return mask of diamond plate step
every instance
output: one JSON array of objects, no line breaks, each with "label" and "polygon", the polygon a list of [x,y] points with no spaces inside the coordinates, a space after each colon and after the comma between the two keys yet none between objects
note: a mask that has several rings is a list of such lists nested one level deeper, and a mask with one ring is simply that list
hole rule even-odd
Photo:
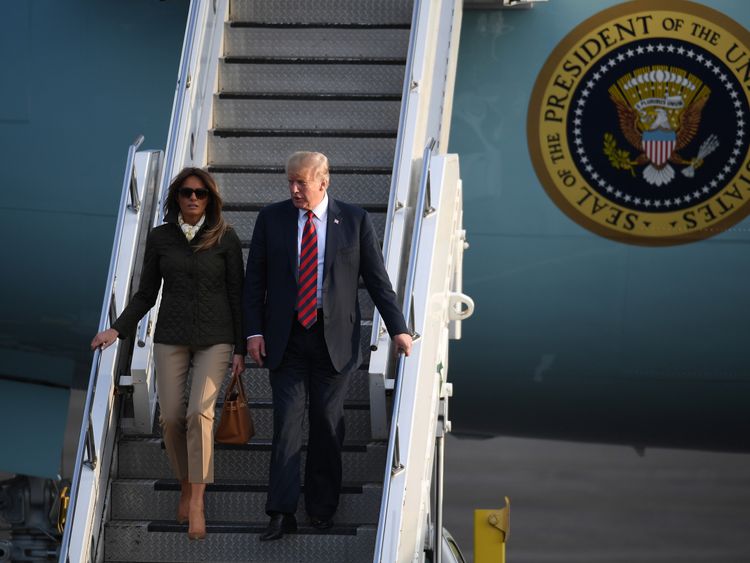
[{"label": "diamond plate step", "polygon": [[344,25],[349,24],[410,24],[412,15],[412,0],[317,0],[312,10],[309,0],[276,0],[272,2],[259,2],[255,0],[232,0],[230,4],[230,20],[263,23]]},{"label": "diamond plate step", "polygon": [[[269,375],[268,370],[255,367],[253,364],[248,363],[245,371],[242,375],[242,379],[248,400],[270,400],[272,396],[269,380]],[[349,376],[349,384],[346,396],[347,401],[369,401],[369,373],[365,370],[357,370]],[[219,397],[224,397],[226,386],[231,382],[231,377],[226,377],[220,390]]]},{"label": "diamond plate step", "polygon": [[[286,175],[282,172],[276,173],[242,173],[214,172],[214,176],[219,186],[224,201],[225,209],[231,209],[233,205],[250,204],[264,205],[289,198],[289,194]],[[389,197],[391,174],[351,174],[331,172],[328,193],[333,197],[354,205],[366,206],[380,205],[385,211]]]},{"label": "diamond plate step", "polygon": [[[225,211],[223,214],[225,219],[234,229],[239,237],[241,241],[250,241],[252,236],[258,214],[258,211]],[[382,239],[385,231],[386,213],[374,212],[369,214],[377,235],[379,239]]]},{"label": "diamond plate step", "polygon": [[260,63],[228,62],[222,59],[219,63],[219,92],[254,93],[262,94],[270,92],[295,94],[302,92],[309,94],[373,94],[401,96],[405,69],[403,64],[318,64]]},{"label": "diamond plate step", "polygon": [[[118,444],[118,477],[124,479],[169,479],[173,478],[161,439],[152,437],[140,437],[122,436]],[[264,441],[253,439],[249,445],[233,446],[219,444],[215,445],[214,471],[216,480],[243,480],[262,481],[268,479],[271,445],[270,439]],[[345,442],[342,455],[343,471],[343,481],[348,482],[381,482],[384,474],[387,444],[380,442],[357,443]],[[307,448],[303,445],[302,458],[303,467]]]},{"label": "diamond plate step", "polygon": [[202,541],[190,541],[187,537],[187,526],[164,522],[134,521],[112,521],[105,526],[105,561],[150,562],[232,562],[236,561],[259,562],[298,563],[302,561],[324,561],[328,563],[356,563],[372,561],[375,541],[376,526],[368,525],[353,527],[334,526],[331,530],[321,532],[304,525],[295,534],[286,534],[281,540],[270,542],[259,542],[258,537],[263,531],[266,524],[260,522],[249,525],[207,525],[207,538]]},{"label": "diamond plate step", "polygon": [[[112,512],[110,517],[114,520],[174,520],[179,499],[180,484],[175,480],[164,480],[142,479],[124,480],[120,479],[112,482],[111,491]],[[220,481],[206,486],[205,503],[206,518],[209,522],[244,523],[251,521],[263,522],[266,518],[265,505],[268,488],[267,482],[229,481]],[[346,524],[377,524],[382,492],[382,484],[343,484],[339,505],[336,515],[336,522]],[[305,520],[304,500],[301,496],[296,518],[301,522]]]},{"label": "diamond plate step", "polygon": [[269,166],[283,164],[287,156],[296,151],[305,150],[322,152],[328,156],[330,163],[337,166],[357,166],[364,167],[375,166],[388,167],[392,166],[395,149],[395,138],[391,137],[384,138],[356,137],[268,136],[263,135],[247,136],[223,136],[213,134],[208,136],[208,165]]},{"label": "diamond plate step", "polygon": [[253,129],[307,129],[366,130],[380,131],[385,128],[397,129],[400,109],[400,100],[364,100],[310,99],[306,100],[294,99],[228,99],[216,96],[214,102],[214,128]]},{"label": "diamond plate step", "polygon": [[[365,441],[371,439],[369,401],[355,403],[349,402],[344,404],[344,421],[346,438],[353,441]],[[249,399],[249,406],[251,411],[255,429],[255,437],[251,440],[270,440],[273,435],[273,410],[271,401],[258,401]],[[215,408],[214,431],[220,420],[223,396],[220,396]],[[306,411],[303,423],[304,440],[307,440],[309,425]],[[156,419],[154,426],[154,436],[161,436],[161,427]]]},{"label": "diamond plate step", "polygon": [[226,24],[224,39],[224,55],[244,57],[287,57],[302,54],[306,56],[323,57],[403,58],[407,51],[410,32],[409,28],[399,29],[367,29],[327,28],[274,27],[242,26],[235,24]]}]

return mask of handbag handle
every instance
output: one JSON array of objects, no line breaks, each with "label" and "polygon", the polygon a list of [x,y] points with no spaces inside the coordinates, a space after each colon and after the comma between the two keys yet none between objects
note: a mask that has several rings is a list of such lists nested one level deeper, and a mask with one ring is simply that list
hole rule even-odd
[{"label": "handbag handle", "polygon": [[225,398],[229,398],[235,387],[238,387],[237,394],[238,392],[238,397],[241,401],[247,403],[246,399],[244,387],[241,380],[241,374],[236,374],[238,375],[233,375],[232,380],[227,388],[225,394]]}]

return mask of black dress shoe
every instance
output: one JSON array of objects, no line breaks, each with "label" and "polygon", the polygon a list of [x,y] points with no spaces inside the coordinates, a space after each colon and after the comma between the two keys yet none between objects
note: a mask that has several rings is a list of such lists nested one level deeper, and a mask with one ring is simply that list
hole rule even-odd
[{"label": "black dress shoe", "polygon": [[333,524],[332,518],[327,518],[311,517],[310,523],[312,527],[318,530],[326,530],[332,528]]},{"label": "black dress shoe", "polygon": [[297,525],[295,516],[291,514],[274,513],[271,517],[268,525],[265,531],[260,537],[260,541],[278,540],[286,533],[297,531]]}]

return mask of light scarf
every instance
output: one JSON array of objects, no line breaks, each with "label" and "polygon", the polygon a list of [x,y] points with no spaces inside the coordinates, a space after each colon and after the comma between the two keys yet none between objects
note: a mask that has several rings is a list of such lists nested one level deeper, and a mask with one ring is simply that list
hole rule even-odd
[{"label": "light scarf", "polygon": [[205,222],[205,213],[195,225],[191,225],[185,222],[183,218],[181,212],[178,215],[178,222],[180,227],[182,231],[185,235],[188,242],[192,241],[192,240]]}]

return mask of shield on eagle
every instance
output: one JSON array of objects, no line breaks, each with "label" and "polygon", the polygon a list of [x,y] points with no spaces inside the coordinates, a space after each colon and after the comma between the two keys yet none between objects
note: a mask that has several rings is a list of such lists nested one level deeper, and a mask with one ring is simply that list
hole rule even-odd
[{"label": "shield on eagle", "polygon": [[650,161],[659,168],[667,162],[675,149],[677,136],[675,131],[667,130],[657,130],[655,131],[644,131],[642,134],[642,149]]}]

